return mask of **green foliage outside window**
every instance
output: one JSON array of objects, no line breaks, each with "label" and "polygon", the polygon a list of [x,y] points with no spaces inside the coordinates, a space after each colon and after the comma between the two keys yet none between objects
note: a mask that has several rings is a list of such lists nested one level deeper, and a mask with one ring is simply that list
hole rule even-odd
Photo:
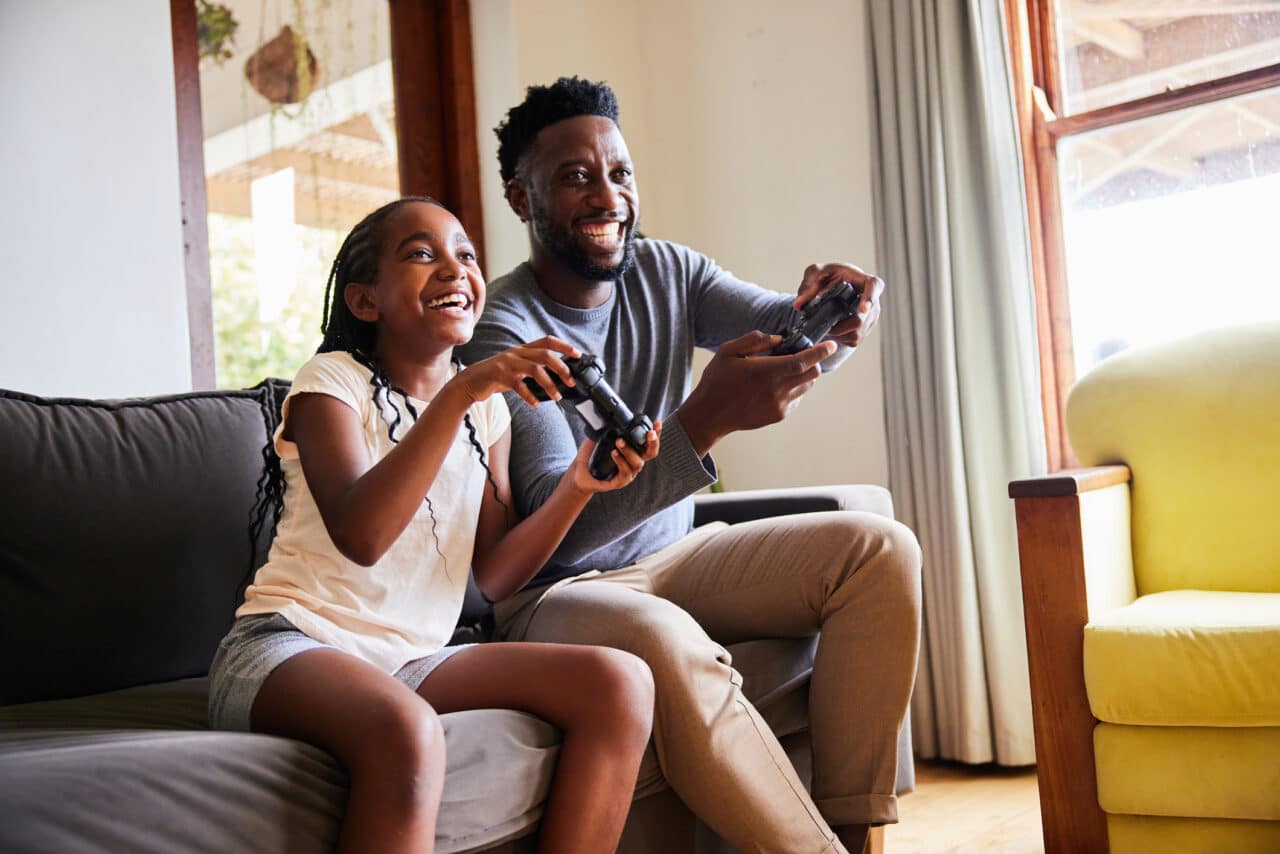
[{"label": "green foliage outside window", "polygon": [[239,388],[251,386],[268,376],[291,379],[319,345],[325,281],[342,236],[337,232],[296,226],[299,245],[298,280],[278,318],[266,324],[259,319],[260,302],[254,272],[253,223],[247,218],[209,214],[209,228],[217,381],[219,388]]}]

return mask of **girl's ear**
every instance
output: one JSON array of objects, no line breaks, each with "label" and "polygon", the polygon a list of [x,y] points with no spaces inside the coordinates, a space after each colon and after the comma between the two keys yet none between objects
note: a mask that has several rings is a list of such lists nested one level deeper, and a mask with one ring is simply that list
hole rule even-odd
[{"label": "girl's ear", "polygon": [[351,282],[346,285],[343,292],[343,298],[348,307],[356,318],[365,322],[374,323],[378,320],[379,314],[373,291],[372,285]]},{"label": "girl's ear", "polygon": [[528,194],[521,181],[517,178],[512,178],[505,184],[505,196],[511,208],[523,222],[528,222],[531,218]]}]

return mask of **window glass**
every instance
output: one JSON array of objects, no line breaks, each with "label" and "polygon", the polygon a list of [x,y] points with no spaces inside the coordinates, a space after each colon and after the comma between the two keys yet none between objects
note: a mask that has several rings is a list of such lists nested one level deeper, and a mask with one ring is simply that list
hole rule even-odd
[{"label": "window glass", "polygon": [[325,281],[342,236],[367,212],[399,195],[390,57],[389,6],[385,0],[196,0],[201,54],[201,92],[217,378],[219,388],[243,387],[269,376],[290,378],[317,347]]},{"label": "window glass", "polygon": [[1181,337],[1203,328],[1280,318],[1280,90],[1273,89],[1061,140],[1058,147],[1073,345],[1077,377],[1081,376],[1108,355],[1129,346]]},{"label": "window glass", "polygon": [[1191,3],[1171,0],[1057,0],[1057,15],[1063,115],[1075,114],[1271,64],[1280,61],[1280,5],[1272,3],[1201,0]]}]

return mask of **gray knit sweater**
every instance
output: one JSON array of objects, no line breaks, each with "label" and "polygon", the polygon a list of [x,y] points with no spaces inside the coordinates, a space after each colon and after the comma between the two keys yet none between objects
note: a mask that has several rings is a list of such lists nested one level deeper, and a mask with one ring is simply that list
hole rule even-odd
[{"label": "gray knit sweater", "polygon": [[[460,352],[465,363],[473,362],[512,346],[551,334],[603,359],[607,381],[632,410],[665,421],[660,453],[626,489],[594,495],[557,551],[530,584],[539,585],[588,570],[620,568],[677,540],[692,530],[693,494],[717,480],[711,457],[698,458],[674,413],[692,389],[691,365],[694,346],[712,349],[751,330],[780,331],[793,321],[792,298],[736,279],[710,259],[686,247],[663,241],[643,239],[635,241],[636,262],[604,305],[591,309],[570,308],[555,302],[538,287],[528,262],[490,283],[487,307],[472,339]],[[570,405],[531,407],[513,393],[507,393],[513,432],[510,472],[518,512],[525,517],[547,499],[586,436],[586,423]]]}]

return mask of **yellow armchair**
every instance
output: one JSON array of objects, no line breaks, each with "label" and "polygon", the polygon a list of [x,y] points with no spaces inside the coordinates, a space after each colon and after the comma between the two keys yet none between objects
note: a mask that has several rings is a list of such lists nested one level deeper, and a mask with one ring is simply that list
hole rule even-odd
[{"label": "yellow armchair", "polygon": [[1045,849],[1054,852],[1280,852],[1280,322],[1209,331],[1175,343],[1123,352],[1098,366],[1074,386],[1067,405],[1068,434],[1084,469],[1010,483],[1017,519]]}]

